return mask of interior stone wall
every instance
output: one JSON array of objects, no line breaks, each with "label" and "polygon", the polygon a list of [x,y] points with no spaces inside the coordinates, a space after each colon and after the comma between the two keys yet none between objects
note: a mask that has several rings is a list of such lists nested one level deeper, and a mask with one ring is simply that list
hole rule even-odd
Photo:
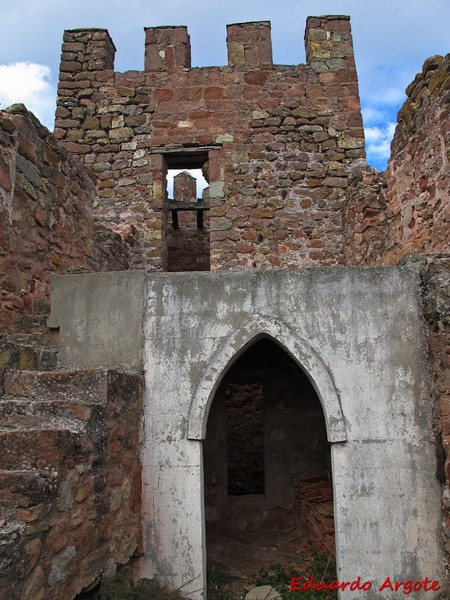
[{"label": "interior stone wall", "polygon": [[292,479],[294,475],[313,469],[318,469],[331,478],[330,453],[320,401],[306,376],[284,351],[268,340],[257,342],[244,353],[225,375],[213,401],[209,418],[203,453],[205,473],[205,488],[206,510],[211,516],[210,520],[215,520],[220,516],[226,517],[229,503],[227,495],[264,494],[264,505],[266,509],[282,508],[292,510],[295,497]]},{"label": "interior stone wall", "polygon": [[94,174],[56,143],[55,139],[23,105],[15,105],[8,110],[0,112],[0,278],[1,287],[0,321],[3,331],[14,331],[21,328],[20,317],[31,314],[48,315],[52,275],[70,272],[128,269],[132,245],[125,240],[126,235],[121,236],[94,221],[93,208],[96,196]]}]

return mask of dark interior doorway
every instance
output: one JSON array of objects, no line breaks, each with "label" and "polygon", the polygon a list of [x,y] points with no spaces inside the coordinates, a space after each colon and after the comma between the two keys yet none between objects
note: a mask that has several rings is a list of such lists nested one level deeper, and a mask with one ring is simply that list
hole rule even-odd
[{"label": "dark interior doorway", "polygon": [[[217,391],[209,414],[206,438],[203,445],[207,547],[208,565],[240,578],[266,564],[285,562],[289,559],[284,552],[288,547],[292,550],[292,540],[302,543],[311,538],[311,525],[315,518],[322,519],[319,513],[311,516],[305,497],[315,487],[329,491],[328,505],[325,510],[333,523],[332,509],[330,445],[327,440],[325,422],[320,400],[307,376],[287,352],[269,337],[254,342],[227,371]],[[329,518],[326,527],[331,530]]]}]

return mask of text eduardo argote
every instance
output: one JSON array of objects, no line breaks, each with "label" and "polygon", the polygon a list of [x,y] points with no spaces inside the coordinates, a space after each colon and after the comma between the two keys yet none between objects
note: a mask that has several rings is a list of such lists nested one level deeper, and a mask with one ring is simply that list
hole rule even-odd
[{"label": "text eduardo argote", "polygon": [[317,581],[312,576],[307,579],[303,577],[295,577],[291,579],[290,587],[290,591],[301,591],[314,590],[319,591],[332,590],[363,591],[368,591],[374,588],[380,591],[389,591],[400,592],[404,595],[408,595],[413,592],[422,591],[439,591],[441,587],[438,580],[430,579],[426,577],[420,580],[414,580],[396,581],[387,576],[382,583],[377,587],[370,581],[362,581],[359,575],[354,581],[344,581],[332,580],[331,582]]}]

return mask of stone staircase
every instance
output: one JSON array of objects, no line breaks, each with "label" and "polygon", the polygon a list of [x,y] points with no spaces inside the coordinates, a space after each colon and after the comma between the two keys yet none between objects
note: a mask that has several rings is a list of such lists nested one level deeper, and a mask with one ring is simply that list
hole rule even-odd
[{"label": "stone staircase", "polygon": [[45,371],[55,369],[57,365],[58,348],[57,347],[58,331],[49,329],[47,325],[48,315],[21,315],[20,319],[14,324],[14,329],[3,335],[0,341],[0,376],[8,366],[28,370],[36,370]]},{"label": "stone staircase", "polygon": [[125,373],[103,369],[62,370],[57,364],[57,332],[46,328],[47,316],[24,316],[15,331],[4,335],[0,341],[0,493],[0,600],[69,600],[98,581],[103,572],[117,563],[126,563],[140,545],[140,429],[142,414],[142,376],[137,373]]},{"label": "stone staircase", "polygon": [[[0,500],[0,579],[5,578],[0,586],[0,598],[11,600],[15,598],[34,600],[42,594],[39,580],[25,587],[14,596],[14,582],[22,580],[31,566],[27,558],[30,548],[39,545],[40,549],[39,559],[44,561],[54,548],[48,542],[48,535],[58,522],[61,503],[73,504],[73,491],[65,484],[68,474],[72,473],[72,480],[79,480],[76,470],[84,465],[90,469],[91,458],[102,441],[99,436],[92,436],[90,421],[94,407],[102,403],[106,394],[94,384],[100,378],[91,373],[71,371],[40,371],[10,369],[5,370],[3,381],[4,394],[0,398]],[[18,344],[18,353],[28,346]],[[32,350],[39,357],[39,349],[33,345]],[[8,589],[5,597],[2,588]],[[64,484],[67,489],[64,496]]]}]

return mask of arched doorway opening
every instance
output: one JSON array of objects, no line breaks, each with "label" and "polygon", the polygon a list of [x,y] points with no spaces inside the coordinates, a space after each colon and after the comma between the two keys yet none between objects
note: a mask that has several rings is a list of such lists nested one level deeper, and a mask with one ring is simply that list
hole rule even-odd
[{"label": "arched doorway opening", "polygon": [[[215,393],[209,412],[206,435],[203,446],[204,482],[207,558],[209,567],[240,577],[267,564],[283,563],[289,552],[316,541],[318,550],[334,550],[334,530],[330,446],[321,402],[309,378],[287,351],[270,337],[256,339],[226,371]],[[314,506],[314,495],[321,500]]]}]

